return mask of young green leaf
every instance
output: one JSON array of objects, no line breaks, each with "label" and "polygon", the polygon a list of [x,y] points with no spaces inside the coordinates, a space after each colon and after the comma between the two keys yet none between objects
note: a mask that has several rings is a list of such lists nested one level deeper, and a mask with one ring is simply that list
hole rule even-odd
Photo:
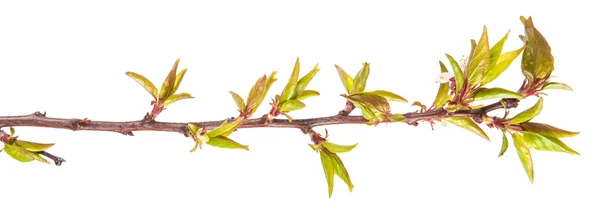
[{"label": "young green leaf", "polygon": [[196,124],[188,124],[187,127],[188,131],[189,129],[190,135],[193,139],[194,139],[195,143],[193,148],[189,151],[192,152],[196,151],[199,147],[203,146],[202,145],[202,142],[206,143],[207,142],[211,139],[205,134],[203,135],[198,135],[202,132],[198,132],[199,130],[198,126],[194,125]]},{"label": "young green leaf", "polygon": [[506,135],[507,134],[503,131],[502,133],[503,137],[501,149],[499,154],[498,157],[502,156],[506,151],[508,147],[508,141]]},{"label": "young green leaf", "polygon": [[[451,98],[449,95],[449,83],[447,82],[443,83],[440,83],[439,89],[434,102],[436,109],[440,108],[446,104]],[[440,61],[439,62],[442,74],[443,73],[448,72],[448,71],[445,65]]]},{"label": "young green leaf", "polygon": [[176,76],[176,72],[179,61],[179,59],[177,59],[168,75],[163,82],[159,95],[159,100],[164,100],[174,93],[173,89],[175,84]]},{"label": "young green leaf", "polygon": [[289,122],[292,122],[293,118],[289,115],[286,113],[282,112],[281,115],[285,116]]},{"label": "young green leaf", "polygon": [[254,113],[263,101],[267,94],[272,84],[276,81],[277,81],[277,78],[275,78],[277,71],[273,71],[267,80],[265,88],[259,103],[251,112]]},{"label": "young green leaf", "polygon": [[530,16],[527,20],[522,16],[521,19],[525,27],[526,39],[526,43],[524,52],[522,58],[522,64],[521,66],[523,71],[528,71],[538,79],[543,80],[550,76],[554,68],[554,59],[551,53],[551,49],[549,45],[543,35],[536,29]]},{"label": "young green leaf", "polygon": [[180,100],[186,99],[190,99],[194,98],[191,94],[187,93],[178,93],[180,94],[175,94],[170,96],[165,100],[164,105],[165,106],[167,106],[171,104]]},{"label": "young green leaf", "polygon": [[195,143],[196,142],[193,147],[189,152],[191,153],[196,151],[201,145],[201,143],[199,143],[196,139]]},{"label": "young green leaf", "polygon": [[512,135],[513,139],[513,145],[514,145],[521,162],[524,169],[528,177],[532,184],[534,181],[534,176],[533,163],[531,155],[530,150],[527,146],[523,140],[523,136],[517,133],[513,133]]},{"label": "young green leaf", "polygon": [[385,98],[376,94],[372,92],[359,92],[361,93],[357,93],[346,96],[347,99],[357,106],[359,105],[363,105],[370,108],[374,109],[382,113],[384,113],[389,112],[390,108],[389,104]]},{"label": "young green leaf", "polygon": [[325,152],[329,154],[334,164],[334,170],[335,174],[339,176],[347,185],[350,192],[352,192],[352,190],[354,187],[350,179],[349,173],[347,171],[343,163],[337,154],[329,152]]},{"label": "young green leaf", "polygon": [[530,108],[518,114],[512,118],[510,122],[513,124],[517,124],[526,122],[532,119],[538,115],[541,111],[543,107],[543,98],[540,98],[536,104]]},{"label": "young green leaf", "polygon": [[[521,20],[522,24],[526,24],[527,20],[528,19],[523,16],[520,16],[520,22]],[[521,40],[522,39],[526,39],[526,37],[522,35],[520,35]],[[522,36],[524,37],[521,37]]]},{"label": "young green leaf", "polygon": [[[267,83],[265,89],[265,94],[267,93],[270,88],[272,84],[276,81],[277,81],[277,77],[276,79],[275,77],[277,73],[277,71],[273,71],[270,75],[267,80]],[[263,98],[264,100],[264,95]]]},{"label": "young green leaf", "polygon": [[404,102],[408,102],[406,99],[394,93],[388,91],[382,90],[376,90],[371,92],[373,93],[380,96],[385,98],[390,101]]},{"label": "young green leaf", "polygon": [[245,110],[246,108],[246,106],[243,99],[236,93],[232,91],[229,91],[229,92],[234,100],[239,111],[241,112]]},{"label": "young green leaf", "polygon": [[576,154],[579,155],[579,153],[569,147],[557,138],[553,137],[547,137],[539,134],[528,132],[523,132],[523,138],[527,146],[534,149],[539,150],[559,152],[564,152],[572,154]]},{"label": "young green leaf", "polygon": [[324,148],[325,147],[330,151],[334,153],[343,153],[348,152],[355,148],[356,147],[358,143],[353,145],[341,145],[333,143],[331,143],[327,141],[323,142],[323,144]]},{"label": "young green leaf", "polygon": [[293,71],[284,90],[281,95],[280,101],[283,102],[288,100],[291,99],[296,89],[298,80],[300,67],[299,58],[297,58],[296,61]]},{"label": "young green leaf", "polygon": [[[486,71],[492,70],[490,69],[495,65],[497,61],[500,56],[503,49],[504,44],[507,39],[510,32],[510,30],[509,30],[502,39],[497,42],[490,50],[490,63],[487,68]],[[487,71],[486,74],[488,73]]]},{"label": "young green leaf", "polygon": [[320,69],[318,67],[318,63],[312,70],[298,81],[296,88],[292,96],[292,98],[297,98],[304,90],[308,84]]},{"label": "young green leaf", "polygon": [[[268,78],[264,75],[257,80],[250,91],[247,98],[248,103],[244,104],[243,99],[241,102],[236,100],[236,105],[240,106],[241,103],[242,108],[241,112],[246,111],[247,115],[248,116],[255,112],[263,101],[267,94],[272,84],[278,79],[274,78],[278,71],[273,71]],[[239,99],[241,97],[238,95]],[[234,99],[238,99],[236,98],[234,97]]]},{"label": "young green leaf", "polygon": [[567,137],[571,137],[575,136],[579,134],[579,132],[572,132],[561,129],[547,124],[538,123],[530,122],[527,122],[519,124],[524,127],[526,131],[535,133],[548,137],[562,138]]},{"label": "young green leaf", "polygon": [[320,146],[319,145],[309,144],[307,145],[310,147],[312,147],[310,148],[316,151],[320,149]]},{"label": "young green leaf", "polygon": [[522,71],[522,72],[525,77],[527,81],[527,86],[532,85],[530,84],[535,84],[533,83],[535,78],[534,78],[533,74],[529,73],[531,72],[526,71]]},{"label": "young green leaf", "polygon": [[463,128],[472,132],[476,134],[489,141],[490,141],[489,137],[486,134],[476,123],[469,118],[463,117],[452,117],[448,118],[443,119],[457,126]]},{"label": "young green leaf", "polygon": [[334,175],[335,165],[331,157],[323,151],[319,151],[321,160],[325,175],[328,187],[328,194],[329,198],[331,197],[333,189],[333,183]]},{"label": "young green leaf", "polygon": [[369,107],[366,106],[362,104],[356,103],[354,103],[355,107],[356,107],[360,109],[362,114],[365,119],[370,121],[373,120],[377,120],[378,118],[378,116],[376,112],[373,112],[376,110],[373,110]]},{"label": "young green leaf", "polygon": [[199,128],[194,124],[188,124],[187,126],[188,130],[192,133],[191,134],[195,136],[196,135],[197,135]]},{"label": "young green leaf", "polygon": [[341,81],[344,86],[344,87],[349,94],[352,92],[353,86],[354,81],[353,78],[348,75],[340,66],[336,65],[334,65],[337,71]]},{"label": "young green leaf", "polygon": [[484,85],[489,83],[493,81],[501,75],[511,64],[518,55],[522,52],[525,47],[526,46],[524,46],[516,50],[512,51],[511,51],[501,55],[496,62],[492,66],[492,68],[487,71],[480,85]]},{"label": "young green leaf", "polygon": [[32,142],[20,140],[17,140],[15,143],[20,146],[31,152],[35,152],[44,151],[54,146],[54,143],[46,144]]},{"label": "young green leaf", "polygon": [[464,78],[462,70],[460,67],[460,65],[456,62],[454,58],[448,54],[446,54],[446,56],[448,59],[453,69],[453,72],[455,76],[456,88],[456,92],[460,92],[461,91],[464,84]]},{"label": "young green leaf", "polygon": [[247,98],[247,108],[250,109],[255,109],[259,106],[262,101],[263,95],[266,94],[265,91],[267,82],[267,78],[266,75],[264,75],[258,79],[253,86],[250,91]]},{"label": "young green leaf", "polygon": [[225,121],[218,127],[206,133],[207,136],[211,138],[213,138],[219,136],[223,136],[227,137],[228,136],[242,123],[243,119],[244,118],[238,118],[237,120],[231,123],[229,123],[226,121]]},{"label": "young green leaf", "polygon": [[471,39],[471,48],[470,55],[468,57],[467,69],[464,69],[464,73],[462,74],[466,77],[464,78],[468,78],[468,72],[467,74],[468,68],[473,60],[475,56],[475,52],[477,48],[477,42],[473,39]]},{"label": "young green leaf", "polygon": [[40,162],[47,163],[45,164],[49,164],[51,163],[44,158],[39,155],[39,153],[31,152],[30,153],[34,158],[36,160]]},{"label": "young green leaf", "polygon": [[300,95],[298,95],[296,99],[299,100],[303,100],[310,97],[318,96],[321,94],[317,91],[313,90],[305,90],[301,92]]},{"label": "young green leaf", "polygon": [[5,144],[4,149],[5,152],[10,156],[16,160],[22,162],[30,162],[34,160],[35,158],[29,151],[22,147],[17,144]]},{"label": "young green leaf", "polygon": [[[203,134],[205,135],[202,135],[198,137],[197,136],[197,140],[201,140],[199,141],[202,142],[206,143],[210,141],[211,137],[210,138],[207,134]],[[220,136],[222,136],[221,134]]]},{"label": "young green leaf", "polygon": [[184,76],[187,71],[187,68],[184,68],[183,70],[179,72],[176,76],[174,85],[172,90],[171,93],[172,94],[176,93],[177,90]]},{"label": "young green leaf", "polygon": [[351,93],[354,93],[363,92],[366,86],[366,84],[370,71],[370,64],[366,62],[364,63],[363,64],[363,68],[356,74],[354,79],[353,86]]},{"label": "young green leaf", "polygon": [[248,145],[243,145],[234,141],[230,139],[225,136],[217,136],[215,137],[211,137],[209,141],[207,142],[206,143],[212,146],[223,148],[238,149],[242,149],[249,150]]},{"label": "young green leaf", "polygon": [[501,88],[480,88],[475,92],[473,97],[474,101],[502,98],[514,98],[521,99],[525,97],[519,93],[514,92]]},{"label": "young green leaf", "polygon": [[564,90],[573,91],[573,90],[569,85],[562,83],[553,82],[549,82],[545,84],[544,85],[541,89],[543,90],[550,89],[560,89]]},{"label": "young green leaf", "polygon": [[307,106],[299,100],[288,100],[281,104],[280,108],[279,106],[279,111],[282,112],[286,112],[303,109],[303,108]]},{"label": "young green leaf", "polygon": [[156,99],[158,98],[158,90],[153,83],[148,80],[148,79],[141,75],[133,72],[125,72],[127,73],[125,74],[133,79],[137,82]]},{"label": "young green leaf", "polygon": [[467,74],[466,72],[468,82],[471,86],[475,86],[476,84],[480,83],[483,78],[484,73],[488,66],[490,62],[490,52],[488,40],[487,29],[484,25],[484,29],[480,39],[477,45],[473,56],[467,69]]}]

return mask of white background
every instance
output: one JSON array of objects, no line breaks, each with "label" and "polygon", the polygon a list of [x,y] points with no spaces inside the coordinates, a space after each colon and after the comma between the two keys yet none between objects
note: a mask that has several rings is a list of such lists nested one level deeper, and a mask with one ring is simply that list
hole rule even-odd
[{"label": "white background", "polygon": [[[548,91],[542,114],[534,120],[583,133],[563,140],[582,156],[534,151],[535,185],[530,184],[512,145],[504,157],[496,158],[501,142],[500,131],[484,127],[493,141],[488,142],[457,127],[437,125],[433,132],[427,124],[416,127],[399,124],[382,125],[376,128],[356,125],[328,126],[331,141],[343,144],[360,143],[354,151],[341,155],[355,185],[354,193],[349,193],[342,181],[336,178],[333,196],[329,200],[319,156],[307,146],[309,138],[296,129],[242,129],[232,135],[233,139],[250,146],[250,151],[220,149],[209,146],[190,154],[193,142],[179,134],[158,132],[136,132],[134,137],[104,132],[73,132],[68,130],[16,127],[20,139],[57,143],[50,151],[68,160],[60,167],[38,163],[20,163],[0,153],[0,207],[7,207],[201,207],[527,207],[598,207],[600,150],[596,129],[597,107],[591,99],[597,95],[598,16],[593,6],[577,1],[559,4],[550,2],[496,1],[492,3],[449,1],[378,2],[264,1],[172,2],[166,3],[108,1],[89,3],[59,1],[17,2],[1,1],[0,6],[0,115],[22,115],[44,110],[51,117],[123,121],[140,119],[149,109],[150,96],[123,72],[134,70],[160,85],[176,58],[181,58],[180,68],[190,68],[179,89],[196,97],[172,105],[159,116],[160,121],[194,121],[217,120],[236,115],[235,105],[227,92],[232,89],[245,97],[257,77],[278,69],[278,79],[256,116],[267,113],[270,98],[279,93],[287,81],[296,57],[300,57],[303,75],[318,62],[321,70],[307,88],[319,90],[323,95],[306,100],[307,108],[290,114],[296,118],[333,115],[344,106],[344,100],[338,95],[344,92],[333,64],[337,64],[353,75],[364,61],[372,63],[367,90],[384,89],[395,92],[413,101],[432,103],[438,86],[432,81],[439,72],[438,60],[446,61],[444,54],[449,53],[458,59],[469,54],[469,39],[479,39],[483,25],[487,25],[491,42],[495,42],[511,29],[504,51],[521,47],[518,35],[523,33],[519,15],[533,16],[535,24],[551,44],[556,62],[555,80],[570,84],[576,91]],[[519,57],[513,66],[491,85],[517,90],[523,80]],[[392,106],[393,112],[408,112],[416,109],[400,102]],[[531,98],[521,103],[519,110],[530,107],[537,99]]]}]

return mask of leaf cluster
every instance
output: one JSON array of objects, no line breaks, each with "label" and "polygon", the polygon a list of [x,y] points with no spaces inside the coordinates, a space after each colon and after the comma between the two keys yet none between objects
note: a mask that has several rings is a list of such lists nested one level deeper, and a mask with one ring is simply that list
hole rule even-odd
[{"label": "leaf cluster", "polygon": [[[505,41],[507,40],[510,31],[500,40],[490,48],[487,31],[487,27],[484,26],[483,32],[478,42],[471,40],[471,51],[465,64],[461,66],[450,54],[445,54],[450,63],[454,76],[452,85],[445,83],[441,83],[434,105],[436,109],[441,107],[451,100],[453,105],[459,105],[456,109],[467,108],[470,102],[475,101],[492,99],[513,98],[520,99],[524,97],[520,94],[503,88],[487,88],[483,87],[497,78],[506,70],[517,56],[523,51],[524,47],[504,53],[502,53]],[[440,60],[440,67],[442,72],[448,71],[445,65]]]},{"label": "leaf cluster", "polygon": [[252,115],[258,108],[263,101],[271,86],[277,79],[275,77],[277,73],[275,70],[268,78],[265,74],[257,80],[251,89],[247,97],[246,102],[242,99],[240,95],[232,91],[230,93],[236,104],[241,117],[248,118],[252,116]]},{"label": "leaf cluster", "polygon": [[284,115],[291,123],[292,117],[287,114],[291,111],[301,110],[307,106],[301,101],[307,98],[317,96],[321,94],[317,91],[313,90],[304,90],[307,86],[320,69],[318,68],[318,64],[315,65],[311,71],[301,78],[299,78],[300,64],[299,58],[297,58],[291,75],[285,87],[280,95],[276,95],[271,104],[273,108],[269,114],[269,120],[279,115]]},{"label": "leaf cluster", "polygon": [[383,90],[365,91],[366,84],[370,73],[370,64],[365,62],[362,67],[352,79],[340,66],[335,65],[336,68],[341,81],[347,93],[343,95],[352,105],[361,110],[363,117],[369,121],[368,125],[375,125],[381,122],[395,121],[400,122],[406,118],[401,114],[392,114],[391,111],[389,101],[407,102],[407,100],[401,96],[391,92]]},{"label": "leaf cluster", "polygon": [[563,83],[553,82],[548,82],[554,69],[554,58],[551,52],[551,48],[544,37],[535,27],[531,17],[527,18],[521,16],[520,19],[525,27],[525,35],[520,37],[525,44],[525,48],[523,53],[521,65],[522,72],[525,77],[523,85],[519,91],[526,96],[541,94],[540,90],[551,89],[560,89],[572,91],[571,87]]},{"label": "leaf cluster", "polygon": [[244,119],[243,117],[238,117],[235,121],[230,123],[226,120],[218,127],[208,131],[204,127],[200,128],[194,124],[188,124],[187,128],[192,138],[194,139],[195,143],[194,147],[189,152],[193,152],[202,147],[202,144],[205,143],[212,146],[223,148],[238,149],[242,149],[249,150],[248,145],[243,145],[235,141],[228,138],[230,134],[234,132]]},{"label": "leaf cluster", "polygon": [[[521,20],[525,26],[526,36],[520,36],[525,45],[518,49],[502,54],[502,49],[508,33],[490,49],[488,43],[487,30],[485,26],[479,42],[472,41],[471,53],[466,63],[462,66],[451,56],[446,54],[454,73],[454,78],[445,83],[440,83],[439,89],[431,110],[444,108],[447,112],[452,113],[461,109],[473,109],[478,107],[469,106],[469,102],[492,99],[522,99],[531,95],[544,95],[540,91],[546,89],[559,89],[572,90],[569,86],[565,84],[547,81],[554,69],[552,56],[548,43],[538,30],[534,27],[531,18],[526,19],[521,16]],[[533,183],[533,163],[530,152],[532,148],[538,150],[560,152],[579,155],[576,151],[570,148],[559,139],[574,136],[579,133],[564,130],[547,124],[531,122],[542,111],[544,98],[540,98],[534,106],[517,114],[511,118],[507,118],[509,112],[507,107],[503,118],[483,116],[488,126],[497,128],[502,131],[502,144],[499,156],[503,155],[507,150],[509,145],[507,134],[511,136],[515,149],[529,178]],[[485,88],[484,86],[499,77],[522,51],[522,71],[526,78],[522,87],[516,92],[501,88]],[[480,126],[470,118],[466,117],[449,117],[442,120],[448,122],[472,132],[489,141],[489,138]],[[449,72],[440,60],[441,73]]]},{"label": "leaf cluster", "polygon": [[319,153],[324,172],[328,187],[328,195],[330,198],[333,192],[334,180],[334,175],[336,175],[346,183],[349,191],[351,192],[354,187],[351,180],[348,172],[341,159],[337,154],[342,153],[348,152],[355,148],[359,144],[349,145],[341,145],[329,142],[325,140],[328,136],[327,134],[324,139],[318,134],[312,131],[308,134],[312,137],[320,137],[315,144],[308,144],[312,149]]},{"label": "leaf cluster", "polygon": [[580,133],[576,132],[571,132],[547,124],[531,122],[532,119],[539,115],[543,108],[543,100],[541,97],[535,105],[519,113],[511,118],[503,120],[503,124],[499,126],[503,133],[503,141],[499,156],[502,156],[508,148],[508,140],[506,136],[507,131],[512,136],[514,145],[521,162],[531,182],[534,180],[533,169],[533,162],[530,151],[531,148],[544,151],[562,152],[579,155],[579,153],[569,147],[559,139],[566,137],[571,137]]},{"label": "leaf cluster", "polygon": [[160,91],[158,91],[157,87],[150,81],[145,77],[141,75],[134,72],[126,72],[126,74],[140,84],[154,99],[151,103],[154,107],[153,111],[149,114],[151,121],[167,106],[180,100],[193,98],[192,94],[186,93],[180,93],[176,94],[176,92],[179,87],[184,76],[187,71],[187,67],[178,73],[177,72],[177,68],[179,63],[179,59],[177,59],[169,73],[163,82]]},{"label": "leaf cluster", "polygon": [[49,164],[50,162],[41,156],[40,153],[50,148],[55,145],[52,143],[48,144],[32,142],[22,140],[18,140],[18,136],[14,136],[15,132],[14,128],[10,126],[10,136],[3,132],[0,132],[3,138],[4,146],[0,151],[4,151],[10,156],[14,159],[21,162],[30,162],[36,160],[45,163]]}]

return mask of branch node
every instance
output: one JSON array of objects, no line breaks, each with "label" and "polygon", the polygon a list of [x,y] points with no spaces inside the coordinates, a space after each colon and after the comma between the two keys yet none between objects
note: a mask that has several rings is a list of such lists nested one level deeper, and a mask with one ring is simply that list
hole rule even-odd
[{"label": "branch node", "polygon": [[81,127],[80,123],[84,121],[79,119],[74,119],[72,122],[72,130],[75,131],[79,129],[80,127],[81,129]]},{"label": "branch node", "polygon": [[152,115],[149,114],[151,113],[146,113],[146,114],[142,120],[142,121],[147,122],[153,122],[155,121]]},{"label": "branch node", "polygon": [[477,123],[482,123],[483,121],[483,117],[484,113],[479,113],[472,117],[473,121],[475,121]]},{"label": "branch node", "polygon": [[72,123],[72,127],[74,131],[80,129],[82,127],[87,125],[91,123],[91,122],[92,121],[87,118],[82,119],[84,120],[78,119],[74,119]]},{"label": "branch node", "polygon": [[268,120],[268,114],[263,115],[260,119],[260,123],[262,124],[266,124],[265,125],[269,123]]},{"label": "branch node", "polygon": [[317,144],[319,144],[325,141],[326,141],[326,137],[324,138],[318,133],[311,129],[309,129],[307,133],[310,137],[311,141],[316,145]]},{"label": "branch node", "polygon": [[307,134],[312,131],[312,127],[308,126],[304,126],[299,129],[301,130],[303,134]]},{"label": "branch node", "polygon": [[338,114],[338,115],[343,116],[348,116],[355,108],[354,104],[352,102],[348,101],[347,101],[345,106],[344,109],[339,111]]},{"label": "branch node", "polygon": [[31,114],[32,116],[41,117],[46,117],[46,112],[42,113],[39,111],[37,111]]},{"label": "branch node", "polygon": [[518,107],[519,102],[518,101],[520,100],[516,99],[512,98],[514,99],[506,99],[508,109],[509,108],[514,108]]},{"label": "branch node", "polygon": [[180,134],[181,132],[185,137],[189,137],[191,136],[189,131],[186,125],[185,127],[184,127],[180,130]]}]

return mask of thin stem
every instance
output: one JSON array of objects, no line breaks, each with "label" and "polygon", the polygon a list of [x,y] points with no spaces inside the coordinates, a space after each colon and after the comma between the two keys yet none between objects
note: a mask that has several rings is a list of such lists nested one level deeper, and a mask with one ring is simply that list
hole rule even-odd
[{"label": "thin stem", "polygon": [[39,154],[45,156],[54,161],[54,162],[56,166],[60,166],[63,162],[67,162],[63,158],[56,156],[45,151],[40,151],[42,152],[36,152]]},{"label": "thin stem", "polygon": [[[4,116],[0,117],[0,127],[17,126],[23,126],[53,128],[74,130],[103,131],[117,132],[123,134],[133,136],[133,131],[153,131],[176,132],[181,133],[187,136],[187,124],[192,123],[198,126],[210,129],[217,127],[222,123],[222,120],[216,121],[194,122],[163,122],[148,120],[126,121],[121,122],[107,121],[95,121],[87,119],[74,119],[56,118],[48,117],[44,114],[37,112],[29,115],[15,116]],[[265,117],[245,120],[238,128],[297,128],[307,133],[314,127],[321,126],[345,124],[364,124],[368,121],[361,116],[336,115],[332,116],[303,119],[294,119],[291,123],[286,119],[275,119],[271,122],[267,123]],[[469,117],[480,123],[484,114],[494,110],[504,108],[500,102],[497,102],[478,109],[468,110],[461,110],[450,113],[443,109],[418,113],[407,113],[403,114],[406,118],[405,123],[412,125],[417,125],[419,121],[432,121],[450,117]],[[515,108],[520,100],[512,99],[505,99],[508,108]],[[233,121],[233,117],[229,120]]]}]

